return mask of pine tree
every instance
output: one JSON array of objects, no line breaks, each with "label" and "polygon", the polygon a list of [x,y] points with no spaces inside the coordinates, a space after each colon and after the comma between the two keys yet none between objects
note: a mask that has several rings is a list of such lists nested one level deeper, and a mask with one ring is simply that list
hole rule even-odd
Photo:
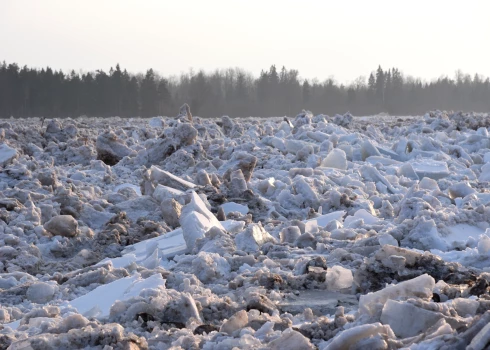
[{"label": "pine tree", "polygon": [[157,85],[155,79],[155,75],[153,69],[149,69],[141,83],[140,92],[141,112],[141,116],[146,117],[154,116],[158,114],[158,92]]},{"label": "pine tree", "polygon": [[376,90],[376,95],[377,101],[381,104],[385,103],[384,102],[384,98],[385,78],[385,74],[380,65],[378,68],[376,74],[376,84],[375,82]]}]

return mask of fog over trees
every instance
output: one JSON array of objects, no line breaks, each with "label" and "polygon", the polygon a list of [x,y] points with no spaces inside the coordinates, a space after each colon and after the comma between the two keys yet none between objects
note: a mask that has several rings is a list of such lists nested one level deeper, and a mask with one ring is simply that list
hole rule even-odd
[{"label": "fog over trees", "polygon": [[256,77],[240,68],[218,70],[213,72],[191,71],[176,77],[163,77],[151,69],[144,74],[135,75],[117,65],[106,72],[102,70],[84,73],[56,71],[51,68],[36,69],[3,62],[0,66],[0,117],[76,117],[81,115],[96,116],[146,117],[159,115],[174,116],[180,104],[188,102],[194,115],[204,117],[220,117],[225,114],[234,117],[261,116],[293,116],[303,109],[331,115],[348,111],[357,116],[384,112],[394,115],[410,115],[421,114],[432,109],[486,112],[490,111],[490,79],[479,75],[471,76],[458,71],[453,77],[444,76],[426,83],[420,79],[406,76],[397,68],[385,69],[381,67],[346,86],[330,78],[323,81],[302,79],[298,71],[293,69],[279,68],[273,65]]}]

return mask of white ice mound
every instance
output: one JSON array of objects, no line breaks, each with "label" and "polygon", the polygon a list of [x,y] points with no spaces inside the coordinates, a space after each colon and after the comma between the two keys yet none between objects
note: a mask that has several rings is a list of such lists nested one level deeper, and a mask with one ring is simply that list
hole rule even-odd
[{"label": "white ice mound", "polygon": [[145,289],[152,289],[165,288],[165,282],[167,281],[162,278],[161,274],[157,273],[145,279],[141,278],[140,274],[136,274],[130,277],[125,277],[105,285],[103,285],[82,296],[64,304],[64,306],[71,306],[76,308],[80,314],[86,314],[95,315],[95,317],[101,318],[109,316],[111,306],[118,300],[123,301],[138,296]]},{"label": "white ice mound", "polygon": [[388,300],[393,299],[415,297],[426,299],[430,299],[432,296],[435,283],[435,279],[427,274],[424,274],[413,279],[398,283],[400,284],[389,286],[379,291],[362,295],[359,300],[359,310],[360,314],[365,314],[373,316],[376,315]]}]

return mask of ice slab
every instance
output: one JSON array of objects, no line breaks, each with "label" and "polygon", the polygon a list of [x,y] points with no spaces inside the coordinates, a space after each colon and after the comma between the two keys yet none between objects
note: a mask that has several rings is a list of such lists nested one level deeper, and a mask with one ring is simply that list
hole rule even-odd
[{"label": "ice slab", "polygon": [[374,165],[378,163],[379,163],[386,166],[389,165],[396,165],[401,164],[399,161],[381,156],[370,156],[366,158],[366,161]]},{"label": "ice slab", "polygon": [[399,158],[401,158],[397,153],[391,150],[380,146],[376,146],[377,149],[381,155],[387,156],[393,159],[394,160],[402,160]]},{"label": "ice slab", "polygon": [[66,307],[69,306],[75,307],[79,313],[83,314],[92,313],[93,309],[98,311],[96,317],[100,318],[107,317],[109,314],[111,306],[118,300],[126,300],[139,295],[142,290],[146,289],[165,288],[165,281],[160,274],[155,274],[143,280],[139,274],[133,275],[135,276],[125,277],[105,285],[103,285],[80,297],[61,305]]},{"label": "ice slab", "polygon": [[427,177],[432,179],[437,180],[444,178],[450,175],[448,167],[446,162],[431,160],[426,161],[415,161],[411,163],[412,167],[416,173],[420,178]]},{"label": "ice slab", "polygon": [[106,263],[111,262],[113,267],[116,268],[124,268],[128,266],[132,263],[137,261],[136,255],[134,254],[127,254],[123,256],[116,258],[106,258],[97,263],[96,266],[105,264]]},{"label": "ice slab", "polygon": [[157,201],[161,202],[166,199],[180,197],[180,196],[184,196],[186,193],[180,190],[170,187],[159,184],[158,184],[153,192],[152,197],[156,199]]},{"label": "ice slab", "polygon": [[171,258],[176,255],[185,253],[188,250],[183,236],[182,228],[179,228],[164,235],[140,242],[133,245],[127,246],[123,252],[123,258],[128,254],[133,254],[136,258],[137,263],[142,261],[148,257],[148,251],[147,247],[153,246],[157,246],[159,250],[159,256],[162,258]]},{"label": "ice slab", "polygon": [[314,314],[319,315],[323,315],[334,314],[337,307],[339,306],[343,306],[348,310],[357,308],[358,301],[355,295],[345,294],[339,292],[323,290],[300,290],[299,294],[285,299],[278,304],[279,309],[283,312],[288,312],[294,314],[301,313],[307,308],[311,308]]},{"label": "ice slab", "polygon": [[154,165],[152,165],[150,169],[151,175],[150,173],[150,178],[152,182],[160,184],[183,191],[196,187],[196,185],[177,176],[172,174],[169,172],[161,169]]},{"label": "ice slab", "polygon": [[320,227],[324,227],[330,222],[336,220],[340,222],[342,222],[344,217],[346,213],[345,211],[337,211],[322,215],[318,217],[306,221],[304,222],[316,221],[318,226]]}]

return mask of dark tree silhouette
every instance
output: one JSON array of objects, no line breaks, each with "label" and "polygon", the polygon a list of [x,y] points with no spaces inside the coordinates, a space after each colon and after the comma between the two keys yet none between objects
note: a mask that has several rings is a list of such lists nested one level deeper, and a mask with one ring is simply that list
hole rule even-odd
[{"label": "dark tree silhouette", "polygon": [[257,78],[239,68],[220,70],[208,73],[201,70],[196,73],[191,70],[177,78],[161,77],[150,68],[143,76],[130,74],[118,64],[107,72],[101,70],[79,73],[73,70],[66,73],[49,68],[35,69],[25,66],[21,68],[17,64],[2,62],[0,66],[0,117],[38,117],[117,116],[123,117],[168,115],[174,116],[178,107],[185,102],[189,103],[194,115],[205,117],[218,117],[225,114],[236,117],[259,116],[293,116],[304,108],[319,113],[334,114],[349,111],[357,116],[385,112],[394,115],[420,114],[432,109],[453,110],[467,110],[485,112],[490,111],[490,79],[477,74],[471,76],[458,71],[452,79],[446,76],[427,82],[404,75],[396,66],[384,71],[381,66],[369,74],[368,79],[361,77],[348,85],[339,84],[332,77],[323,81],[301,79],[297,70],[282,67],[279,72],[274,64],[267,70],[263,70]]}]

